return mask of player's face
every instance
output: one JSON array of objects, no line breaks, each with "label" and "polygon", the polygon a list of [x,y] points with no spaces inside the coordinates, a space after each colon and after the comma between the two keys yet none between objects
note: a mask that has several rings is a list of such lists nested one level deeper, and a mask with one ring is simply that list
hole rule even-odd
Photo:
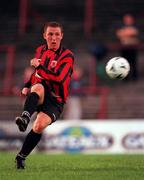
[{"label": "player's face", "polygon": [[63,37],[63,33],[61,32],[61,28],[57,27],[47,27],[46,31],[44,32],[43,36],[46,41],[48,45],[48,48],[53,50],[56,51],[60,46],[61,41]]}]

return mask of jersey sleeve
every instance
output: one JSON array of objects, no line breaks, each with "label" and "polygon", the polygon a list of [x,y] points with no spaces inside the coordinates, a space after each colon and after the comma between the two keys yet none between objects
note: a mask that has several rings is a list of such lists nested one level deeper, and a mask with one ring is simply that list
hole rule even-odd
[{"label": "jersey sleeve", "polygon": [[35,77],[35,72],[33,73],[32,74],[29,79],[29,81],[28,79],[25,83],[24,81],[24,87],[30,88]]},{"label": "jersey sleeve", "polygon": [[45,66],[40,65],[37,70],[37,74],[41,76],[43,79],[56,82],[59,83],[63,83],[67,78],[67,77],[71,75],[73,70],[73,65],[74,59],[73,55],[71,55],[65,58],[60,62],[56,71],[57,72],[53,72],[44,67]]},{"label": "jersey sleeve", "polygon": [[[45,52],[46,46],[47,45],[42,45],[40,46],[36,49],[34,57],[37,58],[41,58],[41,56],[43,52],[44,50]],[[30,76],[29,81],[28,79],[25,83],[24,81],[24,87],[30,88],[30,87],[37,77],[35,77],[35,75],[36,69],[33,74]]]},{"label": "jersey sleeve", "polygon": [[42,55],[43,51],[45,51],[46,47],[46,45],[42,45],[38,47],[35,52],[35,56],[33,57],[40,59]]}]

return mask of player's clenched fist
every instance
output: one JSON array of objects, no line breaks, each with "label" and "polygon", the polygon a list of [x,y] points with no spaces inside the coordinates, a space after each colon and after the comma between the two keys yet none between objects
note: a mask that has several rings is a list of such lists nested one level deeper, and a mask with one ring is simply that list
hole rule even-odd
[{"label": "player's clenched fist", "polygon": [[21,92],[22,95],[27,96],[28,92],[29,92],[29,88],[25,87],[24,87]]},{"label": "player's clenched fist", "polygon": [[33,58],[33,60],[32,58],[30,62],[31,66],[35,67],[35,68],[39,66],[40,64],[41,59]]}]

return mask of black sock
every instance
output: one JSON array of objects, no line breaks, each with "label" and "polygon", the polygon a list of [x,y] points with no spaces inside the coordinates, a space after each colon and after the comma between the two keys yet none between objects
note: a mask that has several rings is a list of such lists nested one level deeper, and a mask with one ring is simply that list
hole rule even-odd
[{"label": "black sock", "polygon": [[25,115],[29,117],[33,116],[32,115],[36,110],[38,103],[39,99],[39,95],[37,93],[33,92],[29,94],[26,99],[24,106],[24,113],[23,111],[22,116],[26,116]]},{"label": "black sock", "polygon": [[42,134],[35,133],[33,130],[31,130],[26,137],[26,138],[22,147],[22,148],[18,154],[20,156],[24,158],[27,156],[28,156],[38,143],[40,141]]}]

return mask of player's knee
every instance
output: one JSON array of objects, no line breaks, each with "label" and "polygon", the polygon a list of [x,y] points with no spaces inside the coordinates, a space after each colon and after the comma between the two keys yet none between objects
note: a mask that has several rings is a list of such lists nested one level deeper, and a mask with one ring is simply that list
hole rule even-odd
[{"label": "player's knee", "polygon": [[39,100],[39,104],[42,104],[44,99],[44,88],[42,84],[35,84],[33,87],[32,85],[31,92],[34,92],[38,94],[40,99]]},{"label": "player's knee", "polygon": [[42,84],[35,84],[33,87],[32,85],[31,92],[36,92],[40,97],[43,96],[44,92],[44,88]]},{"label": "player's knee", "polygon": [[33,127],[33,131],[36,133],[42,133],[44,128],[43,127],[41,124],[35,124]]}]

